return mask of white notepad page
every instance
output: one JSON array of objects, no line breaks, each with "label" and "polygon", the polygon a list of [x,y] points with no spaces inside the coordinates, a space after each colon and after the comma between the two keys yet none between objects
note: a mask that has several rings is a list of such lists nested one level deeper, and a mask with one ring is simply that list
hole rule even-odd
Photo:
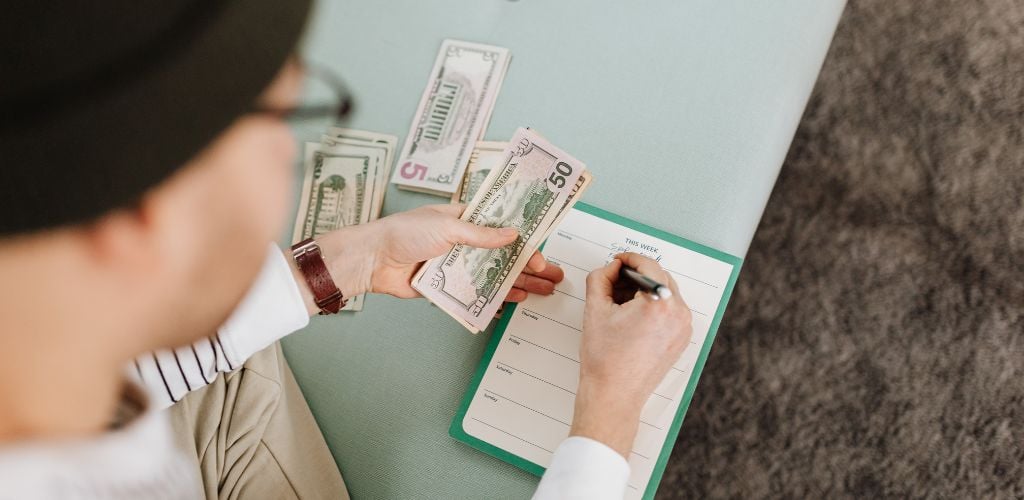
[{"label": "white notepad page", "polygon": [[641,498],[647,487],[716,312],[733,269],[732,265],[576,209],[566,216],[544,247],[545,257],[565,270],[565,279],[551,296],[531,296],[517,307],[472,399],[461,425],[466,433],[546,468],[556,447],[569,435],[579,374],[579,345],[583,318],[586,276],[591,270],[604,265],[617,253],[627,251],[637,252],[659,260],[662,266],[672,274],[684,299],[693,311],[693,332],[691,343],[645,405],[632,453],[628,458],[631,470],[627,498]]}]

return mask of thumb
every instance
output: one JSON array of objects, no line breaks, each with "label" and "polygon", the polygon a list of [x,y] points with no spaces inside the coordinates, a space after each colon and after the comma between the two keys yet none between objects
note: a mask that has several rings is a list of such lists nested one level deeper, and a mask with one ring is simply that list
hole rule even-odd
[{"label": "thumb", "polygon": [[463,243],[471,247],[486,248],[498,248],[509,244],[516,240],[519,235],[518,230],[510,227],[502,228],[494,228],[476,225],[462,220],[457,222],[454,236],[457,241],[452,243]]}]

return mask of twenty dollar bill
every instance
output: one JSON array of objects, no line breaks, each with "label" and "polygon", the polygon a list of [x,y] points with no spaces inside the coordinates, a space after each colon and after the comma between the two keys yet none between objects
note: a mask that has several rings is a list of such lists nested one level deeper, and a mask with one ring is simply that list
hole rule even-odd
[{"label": "twenty dollar bill", "polygon": [[[378,218],[383,204],[390,164],[398,140],[394,136],[350,129],[330,128],[319,143],[311,142],[305,144],[304,164],[305,174],[300,196],[300,202],[292,238],[294,243],[351,225],[363,224]],[[362,311],[364,295],[349,296],[345,311]]]}]

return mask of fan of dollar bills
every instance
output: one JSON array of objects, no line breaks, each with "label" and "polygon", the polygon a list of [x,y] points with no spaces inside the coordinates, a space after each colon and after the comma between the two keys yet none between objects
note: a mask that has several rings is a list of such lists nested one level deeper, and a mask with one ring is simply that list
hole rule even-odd
[{"label": "fan of dollar bills", "polygon": [[[493,107],[510,60],[508,49],[454,40],[444,40],[400,154],[395,162],[396,136],[342,128],[330,128],[319,143],[305,143],[305,175],[293,237],[295,242],[349,225],[368,223],[380,216],[389,177],[399,188],[450,197],[451,202],[466,204],[462,219],[478,225],[516,228],[520,235],[514,243],[498,249],[480,249],[457,245],[443,255],[425,263],[413,278],[411,286],[473,333],[486,328],[529,259],[591,183],[592,177],[583,163],[548,142],[535,131],[520,127],[509,142],[482,141]],[[344,311],[362,311],[364,296],[352,297]]]}]

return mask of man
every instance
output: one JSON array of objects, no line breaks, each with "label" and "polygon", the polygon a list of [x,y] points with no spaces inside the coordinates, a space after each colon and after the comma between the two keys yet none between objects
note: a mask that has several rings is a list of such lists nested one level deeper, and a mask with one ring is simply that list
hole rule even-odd
[{"label": "man", "polygon": [[[318,237],[324,267],[315,272],[267,243],[279,234],[292,206],[288,196],[296,145],[282,117],[303,112],[296,102],[303,72],[293,53],[308,12],[308,3],[267,0],[135,1],[98,10],[92,3],[32,4],[9,9],[2,21],[4,86],[0,87],[3,208],[0,223],[0,498],[346,498],[342,480],[275,341],[306,324],[309,315],[336,307],[321,301],[319,286],[336,287],[344,297],[369,292],[414,298],[409,281],[418,264],[447,250],[455,241],[493,249],[515,240],[515,230],[481,228],[457,220],[461,207],[424,207]],[[629,471],[627,460],[643,403],[689,341],[690,311],[680,299],[656,302],[618,289],[618,268],[627,264],[676,288],[672,278],[649,259],[626,253],[589,276],[581,353],[581,380],[570,437],[559,448],[536,493],[536,498],[615,498],[623,495]],[[528,293],[551,293],[562,272],[536,254],[508,298],[521,301]]]}]

